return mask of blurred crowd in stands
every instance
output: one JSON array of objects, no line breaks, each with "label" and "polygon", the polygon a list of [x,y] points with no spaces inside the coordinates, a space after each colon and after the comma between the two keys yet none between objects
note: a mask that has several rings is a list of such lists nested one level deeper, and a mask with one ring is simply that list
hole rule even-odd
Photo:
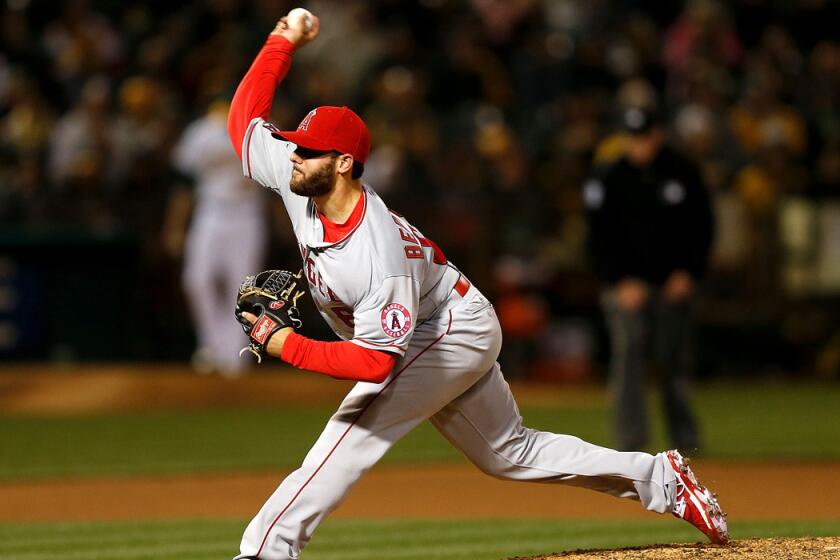
[{"label": "blurred crowd in stands", "polygon": [[[661,2],[650,0],[374,0],[366,2],[315,0],[304,4],[321,18],[321,38],[299,53],[275,103],[273,121],[282,128],[293,128],[313,105],[346,104],[358,111],[370,126],[374,147],[364,176],[395,210],[403,212],[496,302],[507,337],[525,375],[582,377],[598,342],[590,323],[599,290],[586,262],[586,230],[581,188],[594,167],[622,153],[615,117],[623,106],[657,106],[666,116],[672,143],[698,162],[716,206],[716,240],[705,312],[709,323],[778,321],[782,332],[816,348],[838,327],[825,300],[840,293],[840,3],[828,0],[756,0]],[[186,125],[216,100],[228,98],[277,19],[298,3],[275,0],[214,0],[183,2],[5,0],[0,13],[0,222],[26,230],[65,228],[128,233],[138,240],[150,271],[178,266],[166,257],[160,231],[174,183],[171,149]],[[288,234],[274,236],[273,267],[297,265]],[[780,307],[814,298],[822,302],[797,313],[781,314]]]}]

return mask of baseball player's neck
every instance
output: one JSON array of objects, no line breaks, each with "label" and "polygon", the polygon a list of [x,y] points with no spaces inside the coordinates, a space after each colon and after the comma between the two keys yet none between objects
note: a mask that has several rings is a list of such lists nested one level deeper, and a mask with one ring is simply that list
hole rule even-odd
[{"label": "baseball player's neck", "polygon": [[343,177],[339,176],[333,189],[327,194],[315,197],[315,203],[319,212],[329,221],[338,224],[343,224],[351,215],[362,194],[362,186],[360,180],[347,180]]}]

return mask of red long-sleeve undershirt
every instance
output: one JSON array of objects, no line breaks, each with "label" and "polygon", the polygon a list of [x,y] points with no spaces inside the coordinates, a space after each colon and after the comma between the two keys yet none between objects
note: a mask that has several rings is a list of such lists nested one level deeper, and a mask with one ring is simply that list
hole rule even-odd
[{"label": "red long-sleeve undershirt", "polygon": [[[384,380],[393,368],[397,357],[391,353],[364,348],[349,341],[331,342],[313,340],[293,332],[286,338],[280,358],[299,368],[324,374],[335,378],[379,383]],[[239,85],[232,100],[228,120],[228,131],[237,155],[242,158],[242,143],[249,124],[256,117],[267,119],[272,106],[275,89],[285,77],[290,67],[295,46],[283,36],[270,35]],[[325,241],[339,234],[348,224],[333,224],[324,219]]]},{"label": "red long-sleeve undershirt", "polygon": [[385,380],[393,368],[397,358],[395,354],[361,347],[349,341],[329,342],[314,340],[296,333],[290,333],[286,339],[281,354],[281,359],[299,368],[324,374],[339,379],[379,383]]},{"label": "red long-sleeve undershirt", "polygon": [[277,35],[270,35],[236,90],[232,100],[228,118],[228,131],[237,155],[242,158],[242,143],[249,124],[254,118],[261,117],[267,120],[272,106],[275,90],[285,77],[290,68],[295,46],[284,37]]}]

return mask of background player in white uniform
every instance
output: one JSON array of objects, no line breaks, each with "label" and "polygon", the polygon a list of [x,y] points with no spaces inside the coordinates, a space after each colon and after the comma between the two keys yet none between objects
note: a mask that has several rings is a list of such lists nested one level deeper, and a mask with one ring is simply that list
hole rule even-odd
[{"label": "background player in white uniform", "polygon": [[217,371],[227,375],[236,375],[249,365],[249,360],[239,357],[239,350],[246,341],[240,328],[230,320],[230,302],[235,298],[242,278],[262,266],[267,240],[267,217],[261,189],[241,175],[241,163],[231,148],[226,126],[229,104],[223,101],[212,103],[207,113],[189,125],[173,151],[173,164],[180,173],[193,179],[195,183],[192,196],[184,189],[177,190],[171,198],[163,235],[169,252],[175,254],[184,249],[183,283],[196,331],[198,347],[194,356],[193,364],[203,372]]},{"label": "background player in white uniform", "polygon": [[285,77],[294,51],[318,35],[318,21],[308,30],[298,22],[291,26],[281,19],[236,91],[228,126],[234,146],[240,146],[244,173],[282,197],[298,240],[311,293],[323,317],[343,341],[323,342],[302,337],[290,328],[278,330],[267,342],[267,353],[302,368],[341,378],[358,380],[300,466],[284,480],[244,531],[239,559],[256,558],[271,560],[297,558],[323,518],[339,504],[356,481],[400,438],[426,418],[461,452],[487,474],[506,479],[570,484],[638,500],[650,511],[671,512],[690,521],[716,542],[727,541],[725,520],[710,492],[698,485],[678,453],[623,453],[590,444],[572,436],[541,432],[523,427],[517,406],[496,362],[501,345],[501,332],[492,306],[445,257],[440,250],[402,217],[390,211],[371,188],[359,179],[370,148],[367,128],[359,117],[345,107],[318,107],[309,113],[294,132],[280,132],[266,121],[276,85]]}]

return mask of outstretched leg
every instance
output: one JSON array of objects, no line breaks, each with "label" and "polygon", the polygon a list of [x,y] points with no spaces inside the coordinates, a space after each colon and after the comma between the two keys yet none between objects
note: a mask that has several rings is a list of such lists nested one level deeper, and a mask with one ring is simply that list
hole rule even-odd
[{"label": "outstretched leg", "polygon": [[713,494],[698,482],[685,460],[674,450],[652,455],[640,452],[621,452],[587,443],[576,437],[543,432],[524,427],[515,401],[496,363],[475,385],[431,418],[432,423],[455,446],[483,471],[498,478],[523,481],[554,482],[588,488],[617,496],[639,500],[646,509],[662,513],[668,512],[689,522],[709,537],[712,542],[722,544],[728,542],[726,517]]},{"label": "outstretched leg", "polygon": [[669,466],[664,454],[652,455],[640,452],[621,452],[588,443],[576,437],[539,431],[524,427],[518,408],[499,367],[497,363],[477,383],[431,418],[433,425],[457,448],[483,471],[498,478],[524,481],[553,482],[589,488],[616,496],[640,500],[645,508],[657,512],[672,511],[675,495],[675,473]]}]

